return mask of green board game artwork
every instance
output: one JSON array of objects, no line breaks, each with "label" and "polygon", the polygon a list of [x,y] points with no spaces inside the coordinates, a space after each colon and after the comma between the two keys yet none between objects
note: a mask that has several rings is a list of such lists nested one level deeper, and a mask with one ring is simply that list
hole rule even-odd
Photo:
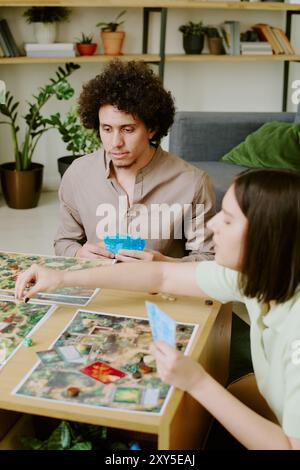
[{"label": "green board game artwork", "polygon": [[8,300],[0,300],[0,370],[21,345],[23,340],[28,338],[41,323],[47,319],[56,307],[52,305],[44,305],[32,303],[18,303]]},{"label": "green board game artwork", "polygon": [[[18,275],[22,271],[28,268],[34,263],[40,264],[47,267],[58,269],[77,270],[100,266],[110,265],[115,261],[111,260],[87,260],[78,258],[56,257],[14,253],[0,252],[0,297],[5,298],[14,298],[15,284]],[[97,293],[98,289],[75,288],[65,288],[56,290],[51,293],[39,293],[35,299],[40,301],[61,304],[67,304],[84,306],[88,304],[92,297]]]},{"label": "green board game artwork", "polygon": [[[148,320],[143,318],[78,310],[65,329],[49,350],[37,352],[39,361],[16,388],[12,393],[33,398],[58,401],[62,403],[96,407],[105,407],[106,409],[161,414],[168,400],[171,387],[163,383],[157,375],[155,361],[149,352],[149,346],[152,341],[151,329]],[[192,324],[176,323],[176,340],[177,348],[186,353],[192,342],[197,329],[197,325]]]}]

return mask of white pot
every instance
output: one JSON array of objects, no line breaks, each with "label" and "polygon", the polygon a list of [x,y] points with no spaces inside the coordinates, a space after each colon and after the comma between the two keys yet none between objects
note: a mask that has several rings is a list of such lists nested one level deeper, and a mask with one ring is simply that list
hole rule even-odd
[{"label": "white pot", "polygon": [[37,43],[46,44],[52,43],[55,42],[57,29],[57,24],[55,23],[47,23],[38,22],[34,23],[34,28],[35,36]]}]

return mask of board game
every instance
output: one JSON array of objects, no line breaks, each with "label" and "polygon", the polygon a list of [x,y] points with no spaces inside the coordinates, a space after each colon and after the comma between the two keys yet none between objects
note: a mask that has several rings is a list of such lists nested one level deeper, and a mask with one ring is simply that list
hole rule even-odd
[{"label": "board game", "polygon": [[[45,256],[7,252],[0,252],[0,297],[5,298],[14,298],[15,284],[18,275],[22,271],[28,268],[34,263],[40,264],[46,267],[57,269],[77,270],[100,266],[110,265],[114,263],[114,260],[89,260],[77,258],[65,257]],[[61,304],[67,304],[84,306],[88,304],[98,290],[96,289],[76,288],[68,288],[58,289],[50,293],[39,293],[35,299],[40,301]]]},{"label": "board game", "polygon": [[1,369],[21,345],[23,340],[31,335],[35,329],[39,327],[43,321],[45,321],[55,309],[55,305],[44,305],[32,303],[24,303],[7,300],[0,300],[0,369]]},{"label": "board game", "polygon": [[[52,345],[49,350],[37,352],[39,361],[15,389],[13,393],[17,395],[61,402],[68,404],[78,404],[82,406],[104,407],[115,411],[120,410],[148,413],[162,414],[170,392],[170,387],[162,382],[156,373],[155,360],[149,353],[148,347],[152,341],[151,329],[147,319],[122,315],[95,312],[84,310],[78,310],[57,340]],[[176,345],[178,349],[186,353],[192,342],[198,326],[193,324],[177,323],[176,328]]]}]

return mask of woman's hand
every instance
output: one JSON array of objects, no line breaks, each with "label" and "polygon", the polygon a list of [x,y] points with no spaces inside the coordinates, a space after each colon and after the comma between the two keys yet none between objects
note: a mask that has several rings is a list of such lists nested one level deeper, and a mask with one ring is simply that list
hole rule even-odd
[{"label": "woman's hand", "polygon": [[205,371],[202,366],[190,358],[184,355],[164,342],[160,341],[150,345],[150,353],[155,357],[157,365],[157,371],[160,378],[165,382],[176,387],[189,392],[190,393],[196,388],[201,386],[203,382],[208,375]]},{"label": "woman's hand", "polygon": [[[29,299],[36,295],[39,292],[48,292],[63,286],[63,279],[64,273],[62,271],[46,268],[36,264],[33,264],[30,268],[20,274],[17,279],[16,284],[15,297],[18,299],[23,299],[24,297]],[[30,288],[30,290],[26,291],[27,288]],[[34,284],[31,288],[29,287]]]}]

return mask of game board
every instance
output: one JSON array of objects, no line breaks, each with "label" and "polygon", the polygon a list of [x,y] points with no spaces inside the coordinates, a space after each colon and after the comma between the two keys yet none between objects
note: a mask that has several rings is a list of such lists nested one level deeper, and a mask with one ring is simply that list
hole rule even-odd
[{"label": "game board", "polygon": [[[127,316],[78,310],[58,339],[54,343],[49,351],[42,351],[38,353],[40,360],[16,388],[13,393],[28,397],[51,400],[72,404],[108,408],[114,410],[126,410],[161,414],[168,398],[170,387],[162,382],[157,375],[154,358],[149,354],[148,347],[152,340],[150,326],[147,319]],[[187,351],[197,329],[197,325],[179,323],[176,329],[176,336],[177,348],[183,351]]]},{"label": "game board", "polygon": [[[6,252],[0,252],[0,297],[5,298],[14,298],[15,282],[18,274],[29,267],[34,263],[40,264],[44,266],[59,269],[75,270],[114,264],[114,260],[89,260],[77,258],[58,257],[54,257]],[[53,303],[86,306],[98,290],[94,289],[78,288],[70,288],[58,289],[50,293],[38,293],[36,300]]]},{"label": "game board", "polygon": [[47,319],[56,307],[53,305],[44,305],[32,303],[16,303],[15,301],[7,300],[0,300],[0,370],[20,346],[24,338],[30,336],[36,328],[40,326],[42,322]]}]

